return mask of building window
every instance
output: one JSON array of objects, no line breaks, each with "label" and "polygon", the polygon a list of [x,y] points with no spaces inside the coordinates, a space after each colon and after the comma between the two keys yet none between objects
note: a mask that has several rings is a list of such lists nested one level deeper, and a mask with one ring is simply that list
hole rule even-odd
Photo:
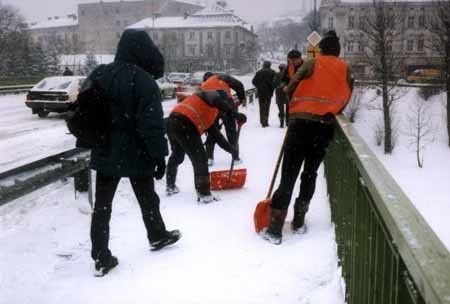
[{"label": "building window", "polygon": [[214,57],[214,49],[212,45],[207,45],[207,56],[210,57]]},{"label": "building window", "polygon": [[116,37],[119,38],[121,37],[121,33],[120,32],[116,32]]},{"label": "building window", "polygon": [[120,9],[118,8],[115,9],[116,14],[120,14]]},{"label": "building window", "polygon": [[229,57],[227,58],[231,57],[232,50],[231,46],[226,46],[224,47],[225,53],[225,57]]},{"label": "building window", "polygon": [[415,21],[415,17],[413,16],[409,16],[408,19],[408,26],[409,28],[413,28],[414,26]]},{"label": "building window", "polygon": [[194,45],[189,45],[187,46],[188,50],[188,56],[196,56],[196,46]]},{"label": "building window", "polygon": [[386,49],[388,52],[392,52],[393,50],[392,41],[388,41],[386,44]]},{"label": "building window", "polygon": [[207,32],[207,39],[213,39],[213,33],[211,32]]},{"label": "building window", "polygon": [[80,10],[82,11],[80,12],[81,16],[85,16],[85,11],[84,10]]},{"label": "building window", "polygon": [[347,44],[347,52],[351,53],[352,51],[353,53],[353,41],[347,41],[346,46]]},{"label": "building window", "polygon": [[424,50],[424,39],[422,38],[418,40],[418,44],[417,47],[419,52],[423,52]]},{"label": "building window", "polygon": [[349,15],[348,22],[348,28],[352,29],[353,27],[354,29],[354,17],[352,14],[350,17]]},{"label": "building window", "polygon": [[225,39],[229,40],[230,38],[231,40],[231,32],[230,31],[226,31],[225,34]]},{"label": "building window", "polygon": [[334,27],[334,17],[330,16],[328,19],[328,29],[333,29]]},{"label": "building window", "polygon": [[363,42],[360,41],[358,44],[358,50],[359,52],[363,52],[364,50]]},{"label": "building window", "polygon": [[195,32],[189,32],[189,39],[194,39],[195,37]]},{"label": "building window", "polygon": [[158,38],[158,32],[153,32],[152,35],[153,39],[157,40]]},{"label": "building window", "polygon": [[413,51],[413,47],[414,41],[412,40],[408,40],[407,43],[407,51]]},{"label": "building window", "polygon": [[104,15],[106,16],[110,13],[107,12],[109,11],[105,9],[104,11]]},{"label": "building window", "polygon": [[418,20],[419,26],[420,27],[422,28],[425,27],[425,17],[424,15],[420,15]]},{"label": "building window", "polygon": [[120,26],[121,24],[120,20],[116,20],[116,26]]}]

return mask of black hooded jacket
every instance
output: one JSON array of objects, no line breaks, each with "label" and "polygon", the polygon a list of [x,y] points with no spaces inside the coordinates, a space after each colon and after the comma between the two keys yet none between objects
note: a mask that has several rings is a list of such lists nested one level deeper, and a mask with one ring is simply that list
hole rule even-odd
[{"label": "black hooded jacket", "polygon": [[163,75],[164,69],[164,58],[145,31],[128,29],[124,31],[118,45],[117,52],[113,63],[99,66],[90,74],[86,83],[90,80],[95,80],[105,91],[112,101],[111,109],[112,123],[110,146],[93,149],[91,155],[91,167],[106,175],[117,176],[151,176],[156,161],[162,159],[168,154],[168,150],[164,127],[160,91],[155,80]]}]

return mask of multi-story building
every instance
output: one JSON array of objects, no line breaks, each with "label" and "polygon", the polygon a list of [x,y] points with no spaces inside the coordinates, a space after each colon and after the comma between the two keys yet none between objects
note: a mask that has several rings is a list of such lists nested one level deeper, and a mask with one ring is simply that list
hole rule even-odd
[{"label": "multi-story building", "polygon": [[[388,48],[390,52],[402,57],[402,65],[396,73],[402,78],[416,69],[426,67],[438,67],[442,64],[443,58],[440,50],[436,46],[435,38],[429,30],[430,20],[436,17],[436,7],[432,1],[393,1],[384,3],[393,13],[400,17],[399,22],[396,22],[397,30],[399,34]],[[367,50],[364,44],[366,32],[360,30],[361,26],[374,11],[373,1],[365,2],[358,2],[346,0],[322,0],[320,9],[321,31],[325,32],[334,28],[340,37],[341,47],[341,56],[351,63],[355,72],[362,75],[370,73],[371,69],[365,54]]]},{"label": "multi-story building", "polygon": [[79,30],[81,39],[85,45],[86,50],[95,53],[114,53],[121,34],[126,27],[148,17],[169,16],[183,16],[187,13],[195,13],[204,7],[180,1],[170,0],[142,0],[140,1],[126,1],[87,3],[78,5]]},{"label": "multi-story building", "polygon": [[44,49],[56,43],[60,43],[63,50],[61,50],[69,53],[74,49],[78,48],[79,49],[74,51],[81,51],[80,46],[80,39],[78,21],[76,15],[70,15],[66,16],[60,16],[48,17],[47,20],[30,24],[29,29],[30,35],[34,42],[39,43]]},{"label": "multi-story building", "polygon": [[253,31],[253,27],[229,10],[219,5],[213,5],[193,14],[186,14],[181,17],[152,17],[144,19],[128,27],[147,31],[164,54],[168,70],[190,71],[194,69],[201,70],[228,70],[233,68],[242,70],[246,66],[253,65],[256,55],[256,35]]}]

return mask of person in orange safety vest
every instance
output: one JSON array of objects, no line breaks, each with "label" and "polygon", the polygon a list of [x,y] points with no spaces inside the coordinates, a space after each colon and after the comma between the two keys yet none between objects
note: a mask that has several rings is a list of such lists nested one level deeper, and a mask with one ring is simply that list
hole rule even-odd
[{"label": "person in orange safety vest", "polygon": [[294,203],[294,216],[291,226],[294,233],[302,233],[306,232],[305,217],[308,210],[310,201],[314,193],[317,171],[324,158],[327,147],[333,136],[336,121],[334,116],[341,112],[350,99],[353,85],[353,80],[350,69],[346,62],[339,58],[340,48],[339,39],[334,31],[328,31],[320,42],[321,55],[314,59],[306,61],[297,71],[286,88],[286,92],[291,97],[289,107],[289,123],[283,149],[284,153],[280,183],[272,198],[269,227],[263,234],[263,238],[274,244],[282,244],[282,230],[290,202],[294,186],[303,163],[303,170],[301,174],[300,192]]},{"label": "person in orange safety vest", "polygon": [[210,192],[210,180],[208,166],[208,158],[201,137],[202,134],[207,133],[215,138],[215,141],[225,150],[235,156],[238,148],[226,141],[215,123],[218,117],[220,111],[227,113],[240,123],[246,122],[246,115],[237,112],[235,107],[226,92],[222,90],[217,91],[201,91],[188,97],[174,107],[167,121],[167,133],[171,147],[171,154],[168,161],[166,173],[166,195],[178,194],[179,190],[175,183],[178,167],[184,160],[185,154],[188,155],[193,164],[195,185],[199,203],[209,203],[218,199]]}]

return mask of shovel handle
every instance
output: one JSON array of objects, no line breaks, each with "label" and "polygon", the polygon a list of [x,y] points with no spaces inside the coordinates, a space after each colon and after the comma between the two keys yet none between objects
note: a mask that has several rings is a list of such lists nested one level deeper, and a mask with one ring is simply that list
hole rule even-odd
[{"label": "shovel handle", "polygon": [[[234,160],[232,156],[232,158],[230,168],[228,176],[227,184],[229,184],[231,180],[232,172],[234,168]],[[242,126],[243,125],[238,123],[237,133],[236,138],[236,147],[238,150],[238,142],[241,129]]]},{"label": "shovel handle", "polygon": [[271,182],[269,188],[266,198],[267,199],[269,199],[271,197],[274,185],[276,178],[281,162],[284,152],[284,148],[287,136],[287,130],[284,137],[283,143],[280,149],[280,150],[276,164],[273,174]]}]

